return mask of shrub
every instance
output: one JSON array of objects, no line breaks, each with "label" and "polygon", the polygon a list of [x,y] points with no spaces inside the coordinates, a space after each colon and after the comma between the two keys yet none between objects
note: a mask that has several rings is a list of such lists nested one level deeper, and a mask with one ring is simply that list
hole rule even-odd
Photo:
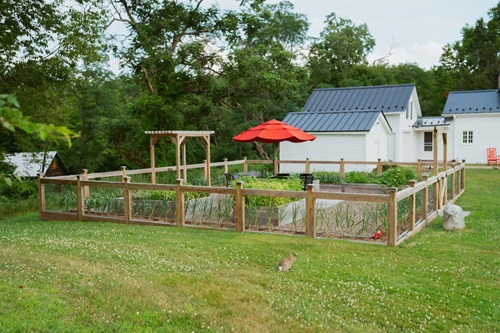
[{"label": "shrub", "polygon": [[386,185],[390,187],[400,187],[404,185],[408,185],[410,180],[418,180],[418,176],[414,169],[407,167],[398,166],[398,167],[389,169],[384,172],[378,176],[378,183]]},{"label": "shrub", "polygon": [[6,185],[0,186],[0,195],[2,195],[12,199],[27,199],[33,196],[37,195],[37,181],[33,180],[25,180],[21,181],[17,181],[13,182],[11,186]]},{"label": "shrub", "polygon": [[374,174],[372,173],[356,171],[353,171],[346,174],[345,181],[347,183],[368,184],[378,183],[377,182],[377,180]]},{"label": "shrub", "polygon": [[317,171],[319,172],[313,172],[314,178],[314,179],[318,179],[322,184],[341,184],[341,179],[340,174],[341,173],[337,172]]},{"label": "shrub", "polygon": [[[279,179],[260,179],[252,177],[246,177],[244,176],[238,179],[244,182],[244,188],[249,188],[270,190],[293,191],[303,191],[303,186],[302,182],[299,178]],[[259,207],[262,206],[279,206],[298,200],[294,198],[260,196],[245,196],[246,204]],[[232,181],[232,187],[236,187],[236,181]]]}]

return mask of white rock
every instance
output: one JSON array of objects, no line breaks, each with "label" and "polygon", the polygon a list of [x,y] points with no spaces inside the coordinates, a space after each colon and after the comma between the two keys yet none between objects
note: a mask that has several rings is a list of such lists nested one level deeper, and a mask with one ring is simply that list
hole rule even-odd
[{"label": "white rock", "polygon": [[443,214],[443,226],[445,230],[456,230],[465,228],[465,223],[464,218],[470,214],[470,212],[463,211],[461,207],[450,203],[449,203],[444,207]]}]

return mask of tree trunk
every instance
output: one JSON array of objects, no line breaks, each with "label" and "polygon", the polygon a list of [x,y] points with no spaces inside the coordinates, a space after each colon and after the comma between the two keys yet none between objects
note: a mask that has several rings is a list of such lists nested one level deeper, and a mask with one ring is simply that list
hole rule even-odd
[{"label": "tree trunk", "polygon": [[258,142],[254,142],[255,145],[258,152],[262,159],[269,160],[269,157],[267,153],[263,148],[261,144]]}]

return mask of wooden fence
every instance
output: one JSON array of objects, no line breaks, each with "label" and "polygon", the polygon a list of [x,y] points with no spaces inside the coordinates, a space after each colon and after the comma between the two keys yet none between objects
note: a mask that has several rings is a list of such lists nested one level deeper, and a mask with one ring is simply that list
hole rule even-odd
[{"label": "wooden fence", "polygon": [[[313,185],[308,185],[307,191],[276,191],[244,188],[244,182],[237,182],[236,188],[183,185],[183,179],[178,179],[176,184],[131,183],[129,175],[148,173],[151,169],[129,170],[125,168],[117,172],[88,174],[85,170],[81,175],[57,177],[39,177],[39,212],[41,220],[58,220],[95,221],[160,225],[176,225],[180,227],[188,226],[186,214],[186,193],[193,193],[212,195],[229,195],[233,200],[231,226],[239,232],[249,230],[246,218],[245,196],[259,196],[292,198],[305,201],[304,227],[302,233],[310,237],[322,236],[317,227],[317,202],[324,200],[335,200],[341,202],[354,202],[382,204],[387,210],[387,222],[384,239],[389,246],[396,246],[419,231],[438,216],[447,202],[454,202],[465,190],[465,164],[462,163],[430,177],[425,174],[420,182],[412,181],[407,188],[399,191],[395,188],[391,188],[384,194],[343,193],[316,191]],[[175,213],[172,221],[138,217],[132,213],[133,203],[132,193],[139,190],[174,192],[175,196]],[[123,202],[120,212],[115,211],[110,215],[108,210],[91,210],[86,202],[91,192],[100,189],[111,189],[121,194]],[[71,193],[76,192],[75,207],[67,209],[52,209],[47,207],[46,186],[52,186],[60,191],[62,186],[71,187]],[[245,172],[249,165],[252,161],[245,160],[239,161],[212,163],[211,166],[223,167],[226,174],[230,165],[242,164]],[[102,181],[93,179],[118,175],[122,181]],[[174,166],[173,167],[156,168],[156,172],[176,170]],[[187,168],[205,168],[205,164],[187,166]],[[404,201],[404,209],[398,209]],[[340,165],[347,163],[340,160]],[[382,168],[379,160],[378,165]]]}]

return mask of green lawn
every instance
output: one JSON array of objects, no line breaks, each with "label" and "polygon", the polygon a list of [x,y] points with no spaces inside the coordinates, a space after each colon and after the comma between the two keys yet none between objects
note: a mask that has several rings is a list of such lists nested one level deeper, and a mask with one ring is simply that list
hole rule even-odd
[{"label": "green lawn", "polygon": [[[204,230],[81,222],[40,222],[36,213],[0,220],[0,332],[80,332],[84,331],[147,332],[462,332],[500,332],[500,205],[500,170],[475,170],[466,170],[466,192],[457,203],[473,213],[466,219],[466,230],[451,232],[443,231],[441,218],[397,248],[377,244],[359,243],[344,240],[310,239],[306,237]],[[277,264],[292,249],[297,259],[290,272],[277,272]]]}]

